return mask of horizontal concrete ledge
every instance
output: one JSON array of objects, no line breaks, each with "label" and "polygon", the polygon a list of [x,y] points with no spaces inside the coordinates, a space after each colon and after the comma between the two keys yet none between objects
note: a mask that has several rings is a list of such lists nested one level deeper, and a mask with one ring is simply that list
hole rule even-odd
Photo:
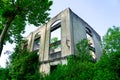
[{"label": "horizontal concrete ledge", "polygon": [[40,64],[43,64],[53,62],[64,59],[67,59],[67,57],[72,56],[70,55],[68,56],[66,56],[58,58],[53,59],[40,62]]}]

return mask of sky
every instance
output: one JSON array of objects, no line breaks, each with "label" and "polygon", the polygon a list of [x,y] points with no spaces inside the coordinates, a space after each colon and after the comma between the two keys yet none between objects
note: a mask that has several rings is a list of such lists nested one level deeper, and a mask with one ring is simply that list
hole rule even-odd
[{"label": "sky", "polygon": [[[85,21],[102,37],[106,33],[108,28],[114,26],[118,26],[119,28],[120,24],[120,0],[53,0],[53,5],[51,7],[50,16],[51,18],[55,16],[63,10],[69,7],[70,9]],[[32,25],[27,25],[26,28],[26,32],[27,30],[26,34],[23,35],[26,36],[32,31],[36,30],[38,28],[34,28],[34,26]],[[5,67],[5,63],[8,56],[4,55],[5,54],[2,54],[0,60],[0,65],[3,67]],[[13,46],[14,48],[15,44],[10,45],[12,44],[7,43],[6,47],[5,45],[4,48],[3,53],[7,50],[13,51]]]}]

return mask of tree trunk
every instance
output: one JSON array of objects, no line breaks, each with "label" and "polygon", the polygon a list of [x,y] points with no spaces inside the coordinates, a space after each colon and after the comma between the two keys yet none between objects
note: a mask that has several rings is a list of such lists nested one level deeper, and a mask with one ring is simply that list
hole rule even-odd
[{"label": "tree trunk", "polygon": [[7,33],[11,23],[14,19],[15,15],[10,15],[12,16],[8,17],[8,19],[6,23],[6,25],[2,31],[1,35],[0,36],[0,57],[2,52],[2,51],[5,38],[5,37]]}]

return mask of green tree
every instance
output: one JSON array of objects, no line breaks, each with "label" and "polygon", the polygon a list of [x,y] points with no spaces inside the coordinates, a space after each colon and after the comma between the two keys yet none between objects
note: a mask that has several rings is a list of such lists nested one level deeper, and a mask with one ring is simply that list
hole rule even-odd
[{"label": "green tree", "polygon": [[8,65],[4,68],[0,67],[0,80],[11,80],[11,76],[9,74],[9,62],[7,60],[6,65]]},{"label": "green tree", "polygon": [[116,52],[115,53],[103,54],[103,55],[97,63],[95,64],[94,69],[94,75],[92,76],[94,76],[92,80],[120,80],[120,72],[119,74],[120,70],[120,53]]},{"label": "green tree", "polygon": [[55,50],[54,49],[58,48],[59,44],[56,43],[58,40],[58,38],[56,37],[54,37],[52,38],[50,43],[55,43],[57,44],[52,45],[51,48],[51,49]]},{"label": "green tree", "polygon": [[105,53],[111,53],[116,52],[120,52],[120,27],[113,26],[112,28],[109,28],[106,34],[103,38],[103,47],[105,51]]},{"label": "green tree", "polygon": [[12,80],[39,80],[40,79],[39,68],[39,62],[37,53],[31,52],[29,52],[21,50],[18,52],[18,48],[16,52],[12,54],[10,63],[9,67],[10,65],[9,70],[9,74]]},{"label": "green tree", "polygon": [[113,26],[112,28],[109,28],[106,34],[103,38],[103,46],[104,50],[102,58],[95,64],[94,72],[94,76],[93,80],[104,80],[102,79],[107,80],[120,80],[120,72],[119,74],[120,70],[120,27]]},{"label": "green tree", "polygon": [[0,0],[0,54],[1,54],[3,46],[3,44],[7,41],[9,41],[11,44],[13,41],[18,42],[20,41],[22,36],[21,37],[21,33],[24,33],[24,31],[26,23],[27,22],[31,24],[35,24],[33,25],[38,26],[42,24],[40,23],[44,23],[49,19],[48,15],[49,15],[48,11],[50,10],[50,6],[52,5],[52,1],[48,0]]},{"label": "green tree", "polygon": [[0,80],[10,80],[11,79],[9,75],[9,68],[1,68],[0,66]]}]

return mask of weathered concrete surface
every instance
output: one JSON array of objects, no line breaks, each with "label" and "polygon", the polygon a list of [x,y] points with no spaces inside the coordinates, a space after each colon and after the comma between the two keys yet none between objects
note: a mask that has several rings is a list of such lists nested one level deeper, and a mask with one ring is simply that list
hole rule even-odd
[{"label": "weathered concrete surface", "polygon": [[[91,38],[92,37],[94,44],[96,58],[97,60],[101,57],[102,53],[102,49],[100,43],[100,37],[95,30],[92,29],[87,23],[74,13],[68,8],[66,9],[65,10],[61,12],[53,18],[47,23],[42,26],[35,31],[30,34],[26,39],[28,40],[28,47],[27,47],[29,51],[33,51],[33,46],[35,38],[35,35],[38,33],[40,33],[40,45],[38,53],[39,51],[39,59],[42,64],[40,66],[40,72],[50,73],[50,66],[52,65],[56,65],[61,62],[63,63],[61,64],[65,64],[67,63],[66,58],[66,57],[70,55],[74,55],[75,52],[76,54],[77,48],[76,50],[76,45],[80,40],[88,38],[87,37],[86,27],[88,30],[89,28],[90,34]],[[61,23],[61,54],[59,58],[50,59],[49,57],[50,39],[51,27],[56,21],[60,21]]]}]

